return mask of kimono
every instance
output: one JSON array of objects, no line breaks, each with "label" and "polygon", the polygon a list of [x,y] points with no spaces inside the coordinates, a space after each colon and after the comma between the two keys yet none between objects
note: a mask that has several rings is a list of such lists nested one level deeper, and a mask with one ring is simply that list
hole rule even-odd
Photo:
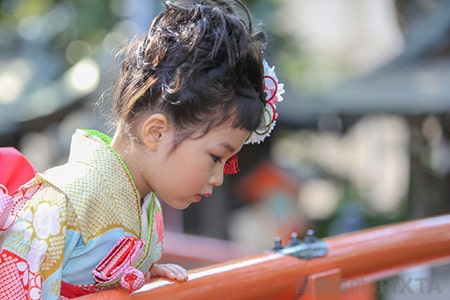
[{"label": "kimono", "polygon": [[0,184],[6,192],[13,192],[17,190],[22,184],[28,181],[33,178],[37,171],[22,153],[13,147],[0,147]]},{"label": "kimono", "polygon": [[2,277],[0,284],[0,299],[64,299],[82,295],[105,289],[121,286],[131,291],[141,287],[144,282],[143,274],[147,273],[154,262],[160,259],[162,253],[163,233],[163,222],[161,206],[153,193],[146,196],[143,203],[130,173],[122,159],[110,146],[110,137],[93,130],[78,130],[73,134],[69,158],[67,163],[38,174],[30,181],[24,185],[12,196],[15,204],[10,213],[9,218],[0,230],[0,270]]}]

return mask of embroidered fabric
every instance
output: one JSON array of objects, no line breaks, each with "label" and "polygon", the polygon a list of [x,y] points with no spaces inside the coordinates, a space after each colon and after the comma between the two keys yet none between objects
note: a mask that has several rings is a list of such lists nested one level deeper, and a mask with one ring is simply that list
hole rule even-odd
[{"label": "embroidered fabric", "polygon": [[[121,277],[117,275],[117,282],[109,284],[101,284],[93,280],[91,272],[101,259],[105,257],[124,233],[139,239],[143,223],[138,216],[140,212],[140,199],[130,175],[115,152],[110,148],[108,140],[98,138],[101,133],[77,130],[72,141],[69,163],[36,175],[35,179],[21,187],[18,192],[9,195],[4,188],[2,196],[11,196],[13,205],[5,226],[8,230],[0,233],[0,269],[3,279],[0,283],[0,299],[62,299],[121,286]],[[155,197],[148,208],[147,220],[148,228],[144,249],[145,254],[141,258],[133,247],[128,249],[132,264],[137,258],[136,267],[144,273],[148,271],[151,265],[161,257],[163,238],[163,218],[159,201]],[[139,274],[129,268],[128,264],[123,264],[123,288],[134,290],[140,286]],[[64,282],[65,278],[72,278],[78,270],[89,270],[85,273],[77,273],[78,277],[74,282]],[[90,241],[101,241],[102,245],[112,243],[103,251]],[[84,247],[78,247],[71,242],[83,237]],[[106,189],[112,186],[114,193],[95,193]],[[67,181],[68,176],[83,175],[77,180]],[[23,247],[24,242],[34,246],[27,252]],[[66,249],[68,253],[74,253],[73,257],[62,255]],[[111,272],[105,282],[112,278],[114,271]],[[21,205],[32,200],[32,205]],[[76,267],[81,263],[88,268]],[[89,257],[83,256],[85,252],[90,253]],[[67,206],[59,205],[62,203],[71,203]],[[93,175],[102,173],[102,177]],[[123,261],[130,261],[124,256]]]},{"label": "embroidered fabric", "polygon": [[129,236],[123,236],[114,247],[96,267],[92,272],[94,279],[101,284],[110,284],[121,280],[121,285],[128,290],[132,291],[141,287],[144,283],[144,277],[143,273],[135,268],[134,267],[142,257],[144,250],[145,242],[135,237]]},{"label": "embroidered fabric", "polygon": [[2,232],[5,228],[5,224],[9,218],[11,209],[12,209],[13,203],[13,199],[9,194],[8,196],[8,191],[6,187],[0,184],[0,229]]},{"label": "embroidered fabric", "polygon": [[[11,227],[14,223],[18,216],[19,211],[23,206],[34,194],[40,187],[40,185],[37,185],[30,188],[22,188],[18,190],[15,194],[11,195],[8,194],[8,190],[2,185],[0,185],[3,188],[0,188],[0,235]],[[1,242],[0,245],[1,248]]]}]

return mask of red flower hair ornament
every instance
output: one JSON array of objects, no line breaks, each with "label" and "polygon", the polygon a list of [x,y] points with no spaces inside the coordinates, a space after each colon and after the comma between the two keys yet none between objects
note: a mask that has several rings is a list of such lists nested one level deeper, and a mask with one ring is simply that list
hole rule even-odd
[{"label": "red flower hair ornament", "polygon": [[[275,72],[275,66],[270,67],[265,59],[263,62],[264,72],[264,89],[262,101],[264,105],[263,112],[260,125],[252,132],[244,144],[258,144],[264,141],[266,137],[269,137],[276,124],[276,120],[278,117],[278,113],[276,109],[276,105],[283,100],[282,96],[285,92],[283,83],[278,82],[278,78]],[[237,153],[227,161],[224,168],[224,174],[235,174],[239,171]]]}]

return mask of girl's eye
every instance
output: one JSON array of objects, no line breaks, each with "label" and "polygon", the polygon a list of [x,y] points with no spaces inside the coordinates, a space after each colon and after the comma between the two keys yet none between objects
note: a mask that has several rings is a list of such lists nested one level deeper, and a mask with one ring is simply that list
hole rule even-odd
[{"label": "girl's eye", "polygon": [[211,157],[214,163],[221,163],[222,159],[219,157],[215,155],[211,155]]}]

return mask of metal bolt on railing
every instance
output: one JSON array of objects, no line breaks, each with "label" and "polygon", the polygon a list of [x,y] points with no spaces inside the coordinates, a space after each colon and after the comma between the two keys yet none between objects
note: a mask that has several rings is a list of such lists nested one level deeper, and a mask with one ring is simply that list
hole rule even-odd
[{"label": "metal bolt on railing", "polygon": [[298,235],[295,231],[291,235],[291,239],[286,247],[283,246],[280,238],[276,237],[274,241],[274,245],[272,248],[273,251],[276,251],[287,255],[291,255],[301,259],[308,259],[327,256],[328,251],[328,247],[327,243],[323,241],[316,237],[314,231],[311,229],[307,230],[307,231],[303,241],[299,239]]},{"label": "metal bolt on railing", "polygon": [[273,251],[278,251],[284,248],[282,244],[282,241],[280,237],[276,237],[274,241],[274,244],[272,248]]},{"label": "metal bolt on railing", "polygon": [[292,232],[294,233],[291,233],[291,238],[288,244],[290,246],[295,246],[300,244],[301,242],[301,240],[299,238],[297,233],[296,232]]}]

